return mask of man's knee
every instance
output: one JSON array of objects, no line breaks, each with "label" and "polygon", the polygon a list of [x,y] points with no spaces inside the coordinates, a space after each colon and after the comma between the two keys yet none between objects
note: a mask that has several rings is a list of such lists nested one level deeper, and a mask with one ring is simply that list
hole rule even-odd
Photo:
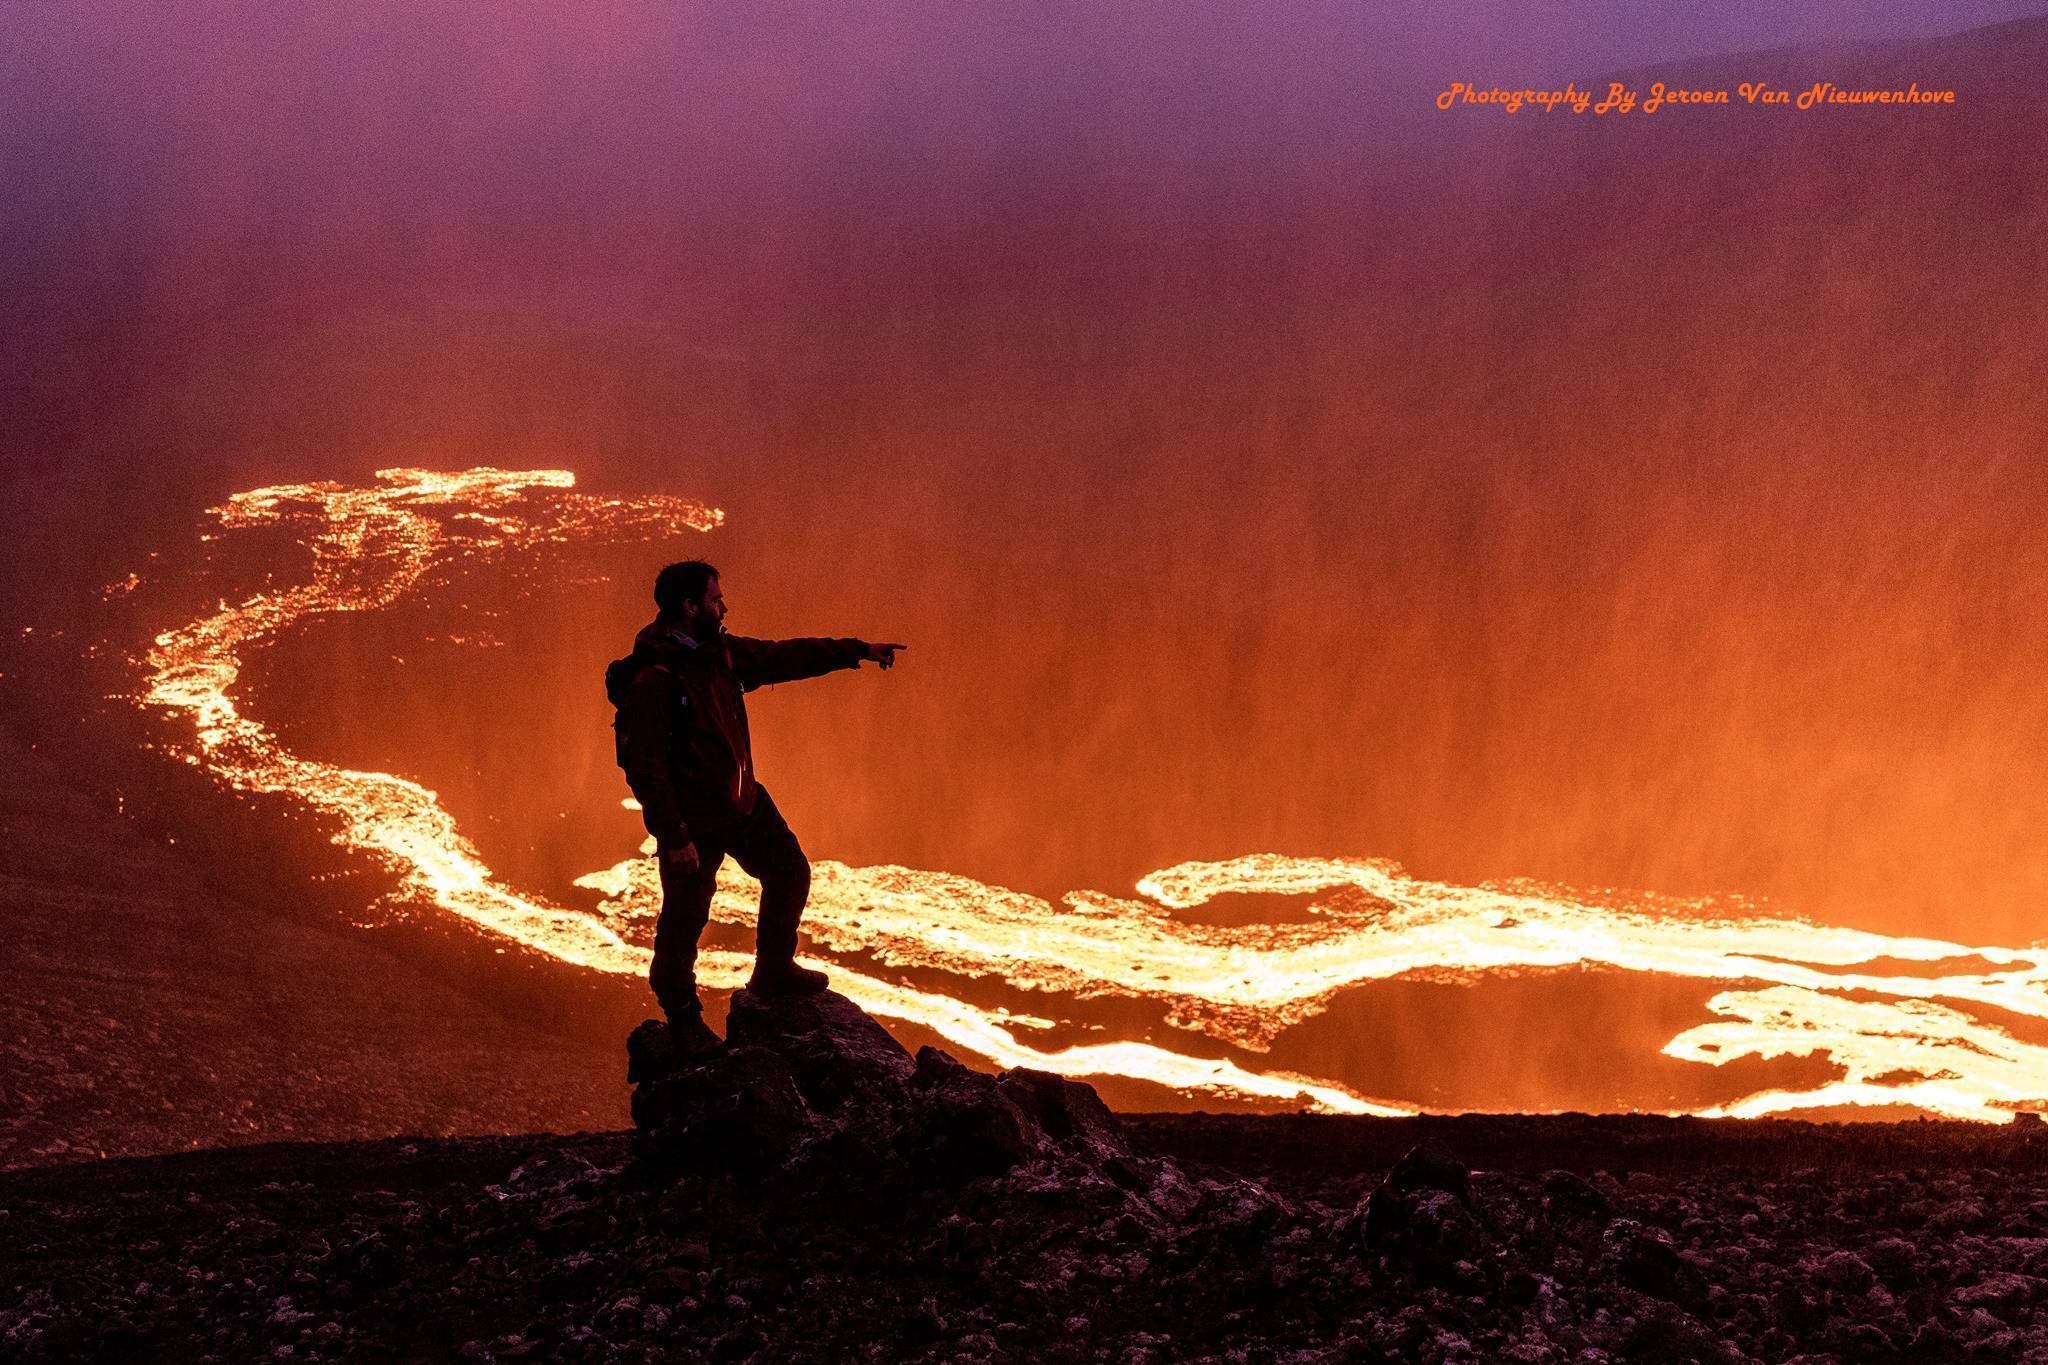
[{"label": "man's knee", "polygon": [[797,838],[764,790],[761,801],[742,845],[736,845],[734,851],[744,869],[761,883],[764,896],[801,901],[807,896],[811,881],[811,865]]},{"label": "man's knee", "polygon": [[792,839],[786,848],[777,850],[762,879],[764,890],[772,889],[784,895],[801,897],[807,895],[811,883],[812,871],[809,861],[799,846]]}]

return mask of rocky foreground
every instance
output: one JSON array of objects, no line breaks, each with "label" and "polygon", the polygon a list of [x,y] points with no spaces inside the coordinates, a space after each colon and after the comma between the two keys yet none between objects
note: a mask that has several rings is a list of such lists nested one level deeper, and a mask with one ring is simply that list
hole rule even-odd
[{"label": "rocky foreground", "polygon": [[842,998],[771,1004],[742,994],[733,1001],[730,1049],[702,1062],[676,1059],[660,1024],[643,1025],[632,1040],[633,1133],[277,1146],[27,1171],[0,1177],[0,1357],[19,1360],[172,1359],[1344,1361],[2048,1361],[2048,1147],[2035,1126],[2006,1132],[1939,1124],[1839,1127],[1563,1117],[1392,1121],[1111,1114],[1088,1087],[1027,1070],[986,1076],[929,1047],[912,1056]]}]

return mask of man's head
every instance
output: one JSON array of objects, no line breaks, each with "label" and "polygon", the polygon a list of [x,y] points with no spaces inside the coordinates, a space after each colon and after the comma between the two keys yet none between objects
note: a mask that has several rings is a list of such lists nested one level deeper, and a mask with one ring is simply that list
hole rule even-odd
[{"label": "man's head", "polygon": [[654,597],[661,616],[695,636],[701,633],[716,633],[727,613],[716,567],[700,559],[669,564],[658,573],[654,587]]}]

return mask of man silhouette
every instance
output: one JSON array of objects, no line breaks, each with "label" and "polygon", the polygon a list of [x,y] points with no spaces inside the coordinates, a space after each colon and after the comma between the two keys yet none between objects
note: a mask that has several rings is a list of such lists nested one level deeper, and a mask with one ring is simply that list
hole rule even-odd
[{"label": "man silhouette", "polygon": [[811,677],[874,660],[887,670],[902,644],[871,644],[854,638],[753,639],[725,634],[726,604],[716,568],[695,560],[667,565],[654,581],[658,617],[638,633],[630,659],[631,681],[620,709],[620,758],[650,834],[655,838],[663,895],[649,980],[678,1046],[690,1053],[710,1050],[721,1042],[704,1022],[694,974],[699,939],[707,923],[718,869],[728,852],[762,885],[750,990],[769,995],[810,995],[825,988],[826,974],[796,965],[798,928],[810,885],[810,862],[753,769],[744,693],[765,685]]}]

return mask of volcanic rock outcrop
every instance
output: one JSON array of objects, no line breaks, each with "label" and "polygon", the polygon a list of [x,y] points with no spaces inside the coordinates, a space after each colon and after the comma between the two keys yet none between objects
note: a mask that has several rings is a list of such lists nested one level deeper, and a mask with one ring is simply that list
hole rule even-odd
[{"label": "volcanic rock outcrop", "polygon": [[836,994],[772,1001],[742,990],[732,998],[726,1047],[703,1057],[678,1057],[664,1022],[647,1020],[627,1040],[637,1154],[644,1175],[657,1181],[693,1173],[728,1175],[743,1182],[767,1178],[852,1182],[870,1190],[956,1188],[980,1178],[1001,1178],[1006,1192],[1056,1195],[1129,1215],[1156,1229],[1209,1209],[1228,1208],[1236,1217],[1280,1214],[1285,1202],[1251,1181],[1190,1181],[1173,1161],[1136,1155],[1119,1123],[1091,1086],[1028,1068],[992,1075],[972,1070],[939,1048],[923,1047],[914,1056],[853,1003]]}]

